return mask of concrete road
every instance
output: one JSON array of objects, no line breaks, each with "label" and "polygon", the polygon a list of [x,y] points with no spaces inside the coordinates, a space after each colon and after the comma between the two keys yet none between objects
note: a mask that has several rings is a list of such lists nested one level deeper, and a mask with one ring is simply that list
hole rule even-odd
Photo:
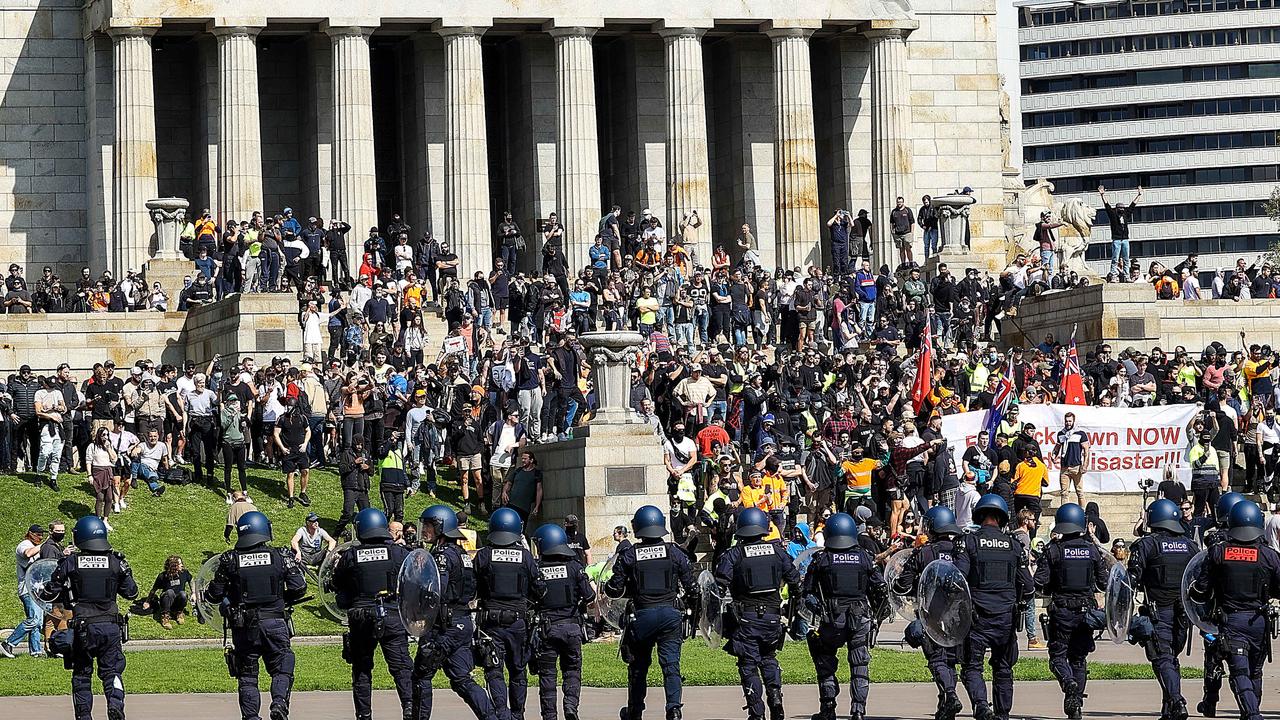
[{"label": "concrete road", "polygon": [[[194,694],[190,695],[138,695],[127,698],[128,720],[228,720],[240,717],[234,694]],[[1159,689],[1153,681],[1101,681],[1089,683],[1085,717],[1159,718]],[[904,683],[872,685],[868,717],[908,720],[929,720],[933,715],[937,691],[932,684]],[[738,687],[698,687],[685,690],[683,716],[688,720],[742,720],[745,716],[742,693]],[[349,692],[306,692],[293,695],[290,717],[300,720],[350,720],[354,715]],[[1055,682],[1027,682],[1016,685],[1014,718],[1063,718],[1061,695]],[[70,697],[0,697],[0,716],[54,718],[71,716]],[[580,720],[615,720],[626,696],[623,689],[585,689],[580,710]],[[788,720],[806,720],[818,710],[816,686],[788,686],[785,691]],[[449,690],[435,690],[435,717],[444,720],[467,720],[473,716],[462,702]],[[374,718],[393,720],[402,717],[394,691],[379,691],[374,694]],[[647,718],[663,720],[661,688],[650,688]],[[530,689],[526,719],[539,718],[536,687]],[[843,688],[838,709],[843,717],[849,710],[847,688]],[[96,716],[106,716],[102,698],[95,698]],[[965,717],[970,710],[964,692],[960,696],[966,703]],[[1196,691],[1195,685],[1187,688],[1189,695]]]}]

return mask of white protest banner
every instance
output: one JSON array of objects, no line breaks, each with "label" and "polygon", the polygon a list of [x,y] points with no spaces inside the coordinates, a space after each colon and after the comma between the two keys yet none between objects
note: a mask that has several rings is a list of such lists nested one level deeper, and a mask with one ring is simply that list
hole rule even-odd
[{"label": "white protest banner", "polygon": [[444,339],[443,346],[443,353],[446,355],[457,353],[464,353],[467,347],[466,339],[460,336],[451,336]]},{"label": "white protest banner", "polygon": [[[1189,483],[1189,466],[1185,459],[1189,448],[1186,427],[1198,411],[1197,405],[1185,404],[1135,408],[1107,408],[1051,404],[1020,404],[1019,423],[1032,423],[1035,427],[1034,433],[1049,467],[1049,487],[1045,488],[1046,494],[1060,490],[1058,458],[1053,457],[1053,449],[1067,413],[1075,413],[1075,427],[1087,433],[1090,441],[1089,460],[1083,477],[1085,492],[1140,492],[1139,481],[1146,479],[1161,481],[1165,466],[1173,466],[1179,479]],[[942,432],[954,457],[957,471],[962,474],[964,469],[962,458],[966,449],[976,443],[978,434],[983,428],[985,410],[943,416]]]}]

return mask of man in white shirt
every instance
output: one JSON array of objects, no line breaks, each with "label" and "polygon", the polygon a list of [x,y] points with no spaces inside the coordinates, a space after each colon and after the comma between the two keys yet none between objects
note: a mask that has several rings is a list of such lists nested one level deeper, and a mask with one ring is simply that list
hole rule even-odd
[{"label": "man in white shirt", "polygon": [[333,551],[337,545],[336,541],[319,525],[319,516],[313,512],[307,515],[305,525],[297,530],[291,541],[291,546],[294,552],[296,561],[306,566],[319,567],[328,553]]},{"label": "man in white shirt", "polygon": [[114,512],[119,513],[128,507],[125,497],[130,489],[130,483],[124,481],[123,471],[128,468],[127,459],[131,454],[133,449],[139,442],[138,436],[124,428],[122,417],[118,416],[113,420],[113,429],[109,432],[108,439],[111,445],[115,449],[117,456],[123,461],[117,463],[114,470],[115,491]]},{"label": "man in white shirt", "polygon": [[25,582],[25,577],[30,565],[39,559],[40,549],[44,541],[45,529],[39,525],[31,525],[23,539],[15,548],[15,554],[18,594],[24,608],[25,619],[17,625],[7,639],[0,642],[0,655],[7,658],[14,658],[13,647],[27,639],[31,656],[36,657],[43,657],[42,632],[44,621],[43,607],[35,600]]},{"label": "man in white shirt", "polygon": [[975,485],[975,474],[971,471],[966,471],[963,476],[961,485],[957,492],[955,500],[955,515],[957,524],[962,528],[973,525],[972,510],[981,497]]},{"label": "man in white shirt", "polygon": [[47,484],[55,491],[59,490],[57,480],[65,442],[66,422],[68,410],[64,396],[61,390],[54,387],[55,378],[42,376],[40,380],[41,389],[35,393],[33,403],[39,429],[40,445],[36,469],[37,474],[48,470]]},{"label": "man in white shirt", "polygon": [[164,493],[166,488],[159,484],[158,469],[169,467],[168,446],[160,441],[158,431],[153,429],[148,431],[146,440],[133,446],[129,454],[131,461],[131,482],[141,477],[147,484],[154,496],[158,497]]}]

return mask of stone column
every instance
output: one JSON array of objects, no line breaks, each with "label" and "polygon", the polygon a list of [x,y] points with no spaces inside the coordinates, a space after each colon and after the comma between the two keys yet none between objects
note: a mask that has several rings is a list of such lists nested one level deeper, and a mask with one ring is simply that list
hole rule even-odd
[{"label": "stone column", "polygon": [[370,227],[377,225],[376,186],[374,155],[369,35],[375,28],[368,25],[325,25],[325,31],[330,35],[332,46],[332,90],[334,111],[332,130],[332,214],[335,219],[349,223],[352,229],[346,236],[349,268],[354,272],[360,265],[364,240]]},{"label": "stone column", "polygon": [[912,182],[913,154],[910,132],[910,89],[905,38],[919,24],[912,21],[872,21],[864,32],[869,41],[871,55],[872,163],[872,200],[871,215],[873,238],[872,253],[874,265],[885,263],[896,268],[898,256],[889,226],[889,215],[898,196],[904,197],[907,205],[911,207],[915,195]]},{"label": "stone column", "polygon": [[592,38],[597,28],[578,26],[548,28],[555,41],[557,90],[557,195],[559,219],[565,228],[565,252],[570,269],[581,267],[587,261],[587,249],[593,242],[602,212]]},{"label": "stone column", "polygon": [[772,41],[777,134],[775,159],[777,254],[779,267],[790,268],[821,264],[816,161],[816,147],[809,39],[814,29],[805,27],[774,27],[765,31]]},{"label": "stone column", "polygon": [[157,18],[153,24],[109,29],[113,44],[113,88],[115,103],[115,139],[112,163],[113,168],[112,185],[112,244],[109,255],[110,267],[117,276],[121,276],[129,269],[138,269],[149,257],[151,240],[154,229],[145,203],[157,195],[157,174],[155,108],[153,86],[151,37],[160,26]]},{"label": "stone column", "polygon": [[668,234],[678,234],[681,220],[695,210],[702,222],[698,228],[689,230],[685,239],[686,248],[708,258],[714,248],[697,246],[699,239],[711,236],[711,226],[707,113],[701,38],[705,32],[705,28],[683,27],[668,27],[658,31],[665,43],[667,126],[667,217],[664,222],[669,223]]},{"label": "stone column", "polygon": [[218,73],[218,122],[217,207],[214,212],[218,222],[223,225],[229,220],[249,219],[254,211],[263,210],[262,154],[256,37],[265,24],[242,24],[210,28],[217,41]]},{"label": "stone column", "polygon": [[464,284],[477,271],[487,271],[492,267],[494,229],[491,225],[483,62],[480,39],[486,28],[471,26],[449,27],[437,26],[434,30],[443,37],[445,78],[444,198],[445,218],[443,238],[451,243],[459,257],[459,279]]}]

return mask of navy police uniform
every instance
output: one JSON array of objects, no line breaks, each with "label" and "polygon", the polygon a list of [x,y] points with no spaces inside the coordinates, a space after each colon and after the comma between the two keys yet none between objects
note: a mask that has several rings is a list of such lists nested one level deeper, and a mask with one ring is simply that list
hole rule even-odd
[{"label": "navy police uniform", "polygon": [[1079,718],[1088,678],[1087,657],[1096,647],[1089,616],[1099,610],[1093,593],[1105,591],[1108,573],[1102,552],[1092,541],[1080,534],[1073,535],[1052,540],[1046,547],[1034,576],[1036,591],[1050,598],[1047,609],[1049,618],[1048,641],[1049,667],[1064,692],[1067,718]]},{"label": "navy police uniform", "polygon": [[76,720],[91,720],[93,703],[92,678],[95,660],[106,698],[109,720],[123,720],[125,695],[122,677],[127,663],[122,648],[124,621],[118,609],[116,597],[132,600],[138,596],[138,587],[123,554],[108,549],[100,551],[79,550],[61,559],[46,587],[45,600],[66,604],[75,613],[70,625],[73,635],[73,645],[64,662],[72,672],[72,698]]},{"label": "navy police uniform", "polygon": [[817,675],[820,704],[819,717],[834,718],[839,688],[836,672],[838,666],[837,651],[846,647],[851,668],[851,682],[852,716],[860,719],[864,714],[869,691],[870,642],[872,621],[872,606],[884,601],[886,589],[883,576],[873,557],[860,546],[856,545],[845,549],[824,549],[815,553],[804,577],[802,593],[806,603],[820,614],[821,620],[815,632],[810,633],[808,644]]},{"label": "navy police uniform", "polygon": [[216,604],[223,604],[223,613],[231,630],[240,708],[243,720],[258,720],[260,707],[260,694],[258,688],[259,660],[263,661],[270,676],[271,720],[287,719],[296,659],[291,647],[292,632],[286,608],[306,595],[306,579],[290,551],[259,543],[249,547],[233,549],[222,553],[215,575],[206,592],[207,599]]},{"label": "navy police uniform", "polygon": [[624,661],[628,662],[628,691],[627,706],[621,715],[623,720],[640,720],[647,688],[647,676],[655,646],[663,676],[667,719],[681,717],[682,697],[682,680],[680,674],[680,658],[684,616],[678,605],[680,588],[688,598],[697,591],[689,559],[678,545],[653,538],[642,538],[636,543],[618,552],[613,574],[606,584],[605,591],[609,597],[631,597],[634,610],[633,617],[624,630],[621,646]]},{"label": "navy police uniform", "polygon": [[[968,581],[974,608],[974,618],[962,656],[962,678],[977,720],[1007,720],[1013,704],[1013,667],[1018,657],[1017,629],[1021,615],[1018,606],[1034,599],[1034,583],[1027,566],[1026,558],[1022,544],[997,526],[983,525],[957,545],[955,564]],[[989,649],[993,680],[994,711],[989,703],[981,665]]]},{"label": "navy police uniform", "polygon": [[731,616],[725,619],[726,651],[737,659],[737,665],[750,719],[759,720],[764,718],[766,699],[772,720],[782,720],[783,715],[781,671],[776,656],[785,639],[785,623],[781,610],[781,590],[784,584],[790,588],[793,597],[800,581],[794,562],[779,543],[755,539],[730,548],[721,557],[715,569],[715,581],[723,587],[727,587],[733,600]]},{"label": "navy police uniform", "polygon": [[565,557],[549,557],[544,555],[538,562],[538,569],[547,590],[537,604],[538,620],[535,626],[535,667],[538,678],[541,714],[542,720],[557,720],[557,663],[562,676],[565,720],[577,720],[582,678],[582,646],[583,638],[582,607],[595,599],[596,594],[584,569],[577,559]]},{"label": "navy police uniform", "polygon": [[413,671],[414,699],[414,719],[429,720],[432,710],[432,681],[438,671],[443,669],[453,691],[459,695],[479,720],[497,720],[489,695],[471,678],[475,663],[472,645],[475,630],[470,605],[476,594],[476,581],[472,558],[455,542],[445,539],[431,549],[440,572],[443,597],[442,615],[419,644]]},{"label": "navy police uniform", "polygon": [[344,656],[352,665],[352,695],[357,719],[364,720],[371,718],[372,673],[376,648],[380,645],[401,704],[403,717],[410,718],[412,706],[412,662],[408,648],[407,631],[400,614],[398,599],[398,574],[410,550],[385,538],[363,540],[360,545],[349,547],[338,558],[334,569],[333,582],[338,605],[347,610],[349,631],[344,637]]},{"label": "navy police uniform", "polygon": [[1162,697],[1161,717],[1173,720],[1186,720],[1186,705],[1181,691],[1179,655],[1188,644],[1190,625],[1180,595],[1185,568],[1198,551],[1193,542],[1182,533],[1157,528],[1133,544],[1128,562],[1128,572],[1136,589],[1144,592],[1146,601],[1142,611],[1153,623],[1153,637],[1144,644],[1146,656],[1161,687]]},{"label": "navy police uniform", "polygon": [[480,599],[479,621],[481,629],[501,647],[503,660],[509,679],[504,679],[502,666],[485,668],[485,680],[495,711],[500,720],[522,720],[527,694],[530,632],[529,599],[541,597],[546,590],[532,554],[528,549],[515,543],[501,546],[487,546],[478,550],[475,560],[477,594]]},{"label": "navy police uniform", "polygon": [[[937,718],[954,718],[961,708],[956,692],[957,680],[957,667],[960,662],[960,647],[946,647],[939,645],[926,635],[922,639],[922,650],[930,673],[939,692]],[[937,559],[954,563],[956,541],[951,537],[935,539],[924,545],[914,548],[894,581],[892,592],[913,597],[917,596],[919,576],[928,565]]]},{"label": "navy police uniform", "polygon": [[1280,597],[1280,555],[1258,539],[1247,541],[1229,539],[1210,548],[1204,564],[1190,591],[1194,600],[1200,600],[1212,597],[1219,612],[1220,640],[1225,651],[1230,683],[1238,704],[1242,720],[1260,720],[1262,716],[1259,711],[1263,665],[1270,651],[1267,610],[1269,599]]}]

